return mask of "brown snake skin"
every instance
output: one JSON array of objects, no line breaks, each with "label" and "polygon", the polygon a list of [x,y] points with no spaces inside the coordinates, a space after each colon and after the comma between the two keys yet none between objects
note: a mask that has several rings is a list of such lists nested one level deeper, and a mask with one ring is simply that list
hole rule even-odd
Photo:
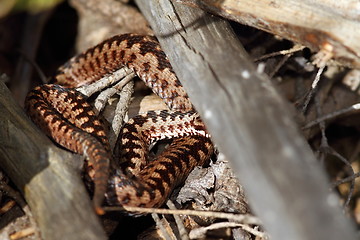
[{"label": "brown snake skin", "polygon": [[[108,205],[140,206],[145,207],[157,207],[163,204],[174,188],[183,181],[195,166],[204,164],[210,157],[213,152],[213,146],[204,125],[192,106],[185,91],[178,80],[167,58],[160,48],[159,44],[153,37],[130,34],[123,34],[109,39],[73,58],[59,69],[53,84],[46,84],[35,88],[28,95],[25,102],[26,110],[33,121],[49,136],[57,143],[74,152],[87,156],[88,162],[88,174],[94,183],[95,189],[93,200],[95,207],[100,214],[104,196]],[[122,167],[110,165],[111,156],[109,143],[102,125],[84,96],[72,88],[92,83],[124,66],[132,69],[156,94],[160,96],[172,111],[153,111],[137,116],[124,125],[120,134],[121,152],[121,157],[128,160]],[[175,138],[168,148],[150,162],[147,157],[150,144],[156,140]]]}]

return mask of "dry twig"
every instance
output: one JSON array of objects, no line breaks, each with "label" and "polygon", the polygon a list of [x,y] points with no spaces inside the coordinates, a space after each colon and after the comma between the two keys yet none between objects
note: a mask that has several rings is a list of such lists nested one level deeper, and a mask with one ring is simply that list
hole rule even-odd
[{"label": "dry twig", "polygon": [[153,208],[130,207],[104,207],[104,211],[126,211],[145,214],[150,213],[178,215],[188,215],[208,217],[223,219],[240,223],[258,225],[262,225],[261,220],[256,217],[252,215],[248,214],[238,214],[219,212],[206,211],[186,210],[159,209]]}]

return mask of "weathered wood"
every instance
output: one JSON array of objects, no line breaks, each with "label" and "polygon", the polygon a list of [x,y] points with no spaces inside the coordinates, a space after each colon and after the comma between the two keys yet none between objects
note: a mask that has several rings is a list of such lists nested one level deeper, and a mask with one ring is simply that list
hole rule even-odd
[{"label": "weathered wood", "polygon": [[274,239],[355,239],[356,235],[352,224],[342,215],[337,196],[328,191],[328,183],[324,172],[314,157],[312,152],[295,125],[290,113],[289,107],[274,89],[269,80],[264,76],[258,73],[227,22],[219,18],[210,16],[203,11],[167,0],[136,0],[137,4],[148,20],[173,66],[175,71],[189,94],[190,98],[203,118],[216,144],[231,162],[247,194],[249,201],[255,212],[263,221],[265,227]]},{"label": "weathered wood", "polygon": [[74,160],[73,155],[54,146],[50,140],[42,133],[35,126],[29,119],[24,112],[14,100],[4,83],[0,80],[0,161],[1,167],[23,193],[40,228],[41,234],[44,239],[105,239],[105,235],[102,229],[99,221],[94,213],[88,195],[80,178],[80,173],[75,170],[68,161]]},{"label": "weathered wood", "polygon": [[200,7],[210,12],[238,22],[247,25],[269,32],[311,48],[314,51],[318,51],[331,45],[334,59],[347,66],[360,68],[360,30],[360,17],[359,19],[360,3],[356,0],[348,0],[344,1],[334,0],[301,1],[295,0],[224,0],[220,1],[208,0],[178,0],[176,1]]},{"label": "weathered wood", "polygon": [[131,32],[141,34],[151,34],[151,30],[142,14],[135,7],[121,1],[107,0],[101,0],[101,7],[99,7],[99,0],[70,0],[69,2],[76,10],[79,16],[78,30],[77,37],[76,49],[78,53],[83,51],[114,35],[121,33],[127,33]]}]

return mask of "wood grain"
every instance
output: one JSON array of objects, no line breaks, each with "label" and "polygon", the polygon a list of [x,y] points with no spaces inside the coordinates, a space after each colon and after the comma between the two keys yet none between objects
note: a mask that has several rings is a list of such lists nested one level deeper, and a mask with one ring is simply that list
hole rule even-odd
[{"label": "wood grain", "polygon": [[214,14],[219,15],[237,22],[260,29],[290,40],[308,47],[314,51],[318,51],[327,48],[330,44],[333,50],[332,53],[335,60],[343,65],[351,67],[360,68],[360,33],[358,30],[360,26],[360,19],[359,15],[360,7],[360,3],[355,0],[338,1],[332,0],[303,1],[293,0],[219,0],[177,0],[180,2],[194,6],[200,7]]},{"label": "wood grain", "polygon": [[246,192],[253,210],[263,221],[265,227],[273,239],[355,239],[356,234],[352,225],[343,215],[339,206],[337,197],[328,191],[328,182],[324,172],[316,160],[310,148],[299,132],[291,116],[291,110],[275,90],[268,78],[258,73],[226,21],[216,17],[210,16],[203,11],[167,0],[135,0],[150,23],[180,80],[189,94],[191,100],[205,122],[215,143],[231,162]]}]

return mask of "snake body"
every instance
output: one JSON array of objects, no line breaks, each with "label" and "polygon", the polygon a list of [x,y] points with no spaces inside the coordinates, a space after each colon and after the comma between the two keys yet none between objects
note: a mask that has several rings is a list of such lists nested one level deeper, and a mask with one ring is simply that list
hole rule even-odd
[{"label": "snake body", "polygon": [[[60,68],[54,79],[54,84],[47,84],[37,87],[30,91],[25,101],[26,110],[33,121],[49,136],[57,143],[74,152],[86,155],[88,159],[87,168],[87,173],[94,182],[95,190],[93,198],[95,207],[99,209],[105,196],[107,204],[112,205],[155,207],[162,205],[173,189],[184,180],[192,169],[198,165],[203,165],[210,157],[213,152],[213,146],[203,123],[190,102],[186,93],[176,76],[167,58],[156,39],[152,37],[133,34],[125,34],[110,38],[70,60]],[[77,92],[74,88],[94,82],[106,75],[110,74],[124,66],[131,68],[157,95],[163,99],[171,111],[153,111],[137,116],[124,125],[120,133],[121,157],[128,160],[122,168],[118,166],[110,166],[111,154],[108,140],[102,124],[87,101],[86,97]],[[168,148],[153,160],[149,162],[147,155],[149,146],[152,142],[167,138],[175,138]]]}]

